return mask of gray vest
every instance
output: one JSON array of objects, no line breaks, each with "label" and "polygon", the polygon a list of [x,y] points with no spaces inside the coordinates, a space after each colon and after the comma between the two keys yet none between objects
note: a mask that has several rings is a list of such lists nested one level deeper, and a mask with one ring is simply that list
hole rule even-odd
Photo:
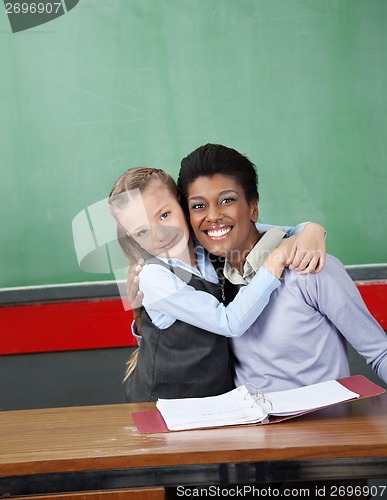
[{"label": "gray vest", "polygon": [[[228,339],[222,336],[210,333],[204,330],[177,320],[171,327],[161,330],[152,323],[147,312],[143,309],[141,320],[142,339],[140,344],[137,367],[127,381],[126,396],[128,402],[135,402],[154,401],[160,398],[204,397],[221,394],[230,389],[230,363]],[[152,263],[156,263],[168,268],[184,281],[196,289],[210,293],[221,301],[221,286],[206,281],[179,268],[172,268],[157,259],[151,259]],[[193,315],[205,314],[205,311],[192,311]]]}]

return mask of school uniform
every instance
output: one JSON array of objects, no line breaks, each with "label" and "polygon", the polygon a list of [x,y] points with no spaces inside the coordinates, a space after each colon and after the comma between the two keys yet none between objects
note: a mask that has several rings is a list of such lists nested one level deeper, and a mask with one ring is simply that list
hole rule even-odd
[{"label": "school uniform", "polygon": [[140,280],[139,287],[144,293],[141,327],[142,334],[138,357],[137,367],[127,381],[126,396],[128,402],[153,401],[159,398],[205,397],[220,394],[230,389],[230,362],[228,337],[236,337],[242,335],[266,306],[272,292],[279,286],[280,281],[262,267],[249,286],[243,288],[233,302],[226,307],[222,302],[222,287],[214,264],[219,263],[199,245],[196,246],[197,268],[192,267],[176,259],[170,259],[148,256],[139,276]]},{"label": "school uniform", "polygon": [[[225,392],[230,389],[230,360],[228,339],[220,335],[211,334],[207,331],[178,320],[174,321],[172,325],[164,329],[160,329],[153,323],[147,311],[143,309],[141,317],[141,329],[142,335],[137,367],[128,380],[126,390],[127,402],[154,401],[161,398],[203,397],[217,395]],[[210,293],[221,301],[221,288],[219,284],[212,283],[178,268],[174,271],[191,286],[198,290]],[[157,265],[168,266],[159,260]]]}]

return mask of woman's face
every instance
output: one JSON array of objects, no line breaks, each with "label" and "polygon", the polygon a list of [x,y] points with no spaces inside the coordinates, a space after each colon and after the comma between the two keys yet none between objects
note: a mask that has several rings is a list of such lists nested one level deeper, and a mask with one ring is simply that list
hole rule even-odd
[{"label": "woman's face", "polygon": [[187,199],[191,224],[196,236],[201,244],[212,254],[226,257],[231,262],[243,262],[247,253],[251,250],[258,240],[258,232],[255,226],[258,216],[258,210],[257,201],[247,202],[243,188],[231,177],[220,174],[216,174],[210,177],[200,176],[189,186]]}]

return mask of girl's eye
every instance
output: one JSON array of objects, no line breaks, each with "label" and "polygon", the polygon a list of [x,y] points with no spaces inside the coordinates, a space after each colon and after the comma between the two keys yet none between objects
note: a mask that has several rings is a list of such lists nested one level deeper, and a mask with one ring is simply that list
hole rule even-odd
[{"label": "girl's eye", "polygon": [[149,231],[149,228],[144,228],[142,229],[138,231],[137,231],[136,235],[137,237],[141,237],[147,235]]},{"label": "girl's eye", "polygon": [[160,218],[163,220],[167,218],[170,214],[170,212],[166,212],[162,214]]}]

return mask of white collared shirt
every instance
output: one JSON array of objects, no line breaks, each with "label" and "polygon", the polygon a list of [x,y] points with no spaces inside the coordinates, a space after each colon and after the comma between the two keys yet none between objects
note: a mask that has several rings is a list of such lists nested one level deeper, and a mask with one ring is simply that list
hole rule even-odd
[{"label": "white collared shirt", "polygon": [[232,284],[239,285],[245,285],[251,282],[252,279],[256,273],[261,267],[266,258],[280,243],[287,233],[280,227],[273,227],[263,234],[261,238],[249,253],[246,258],[242,274],[226,260],[224,270],[224,275]]}]

